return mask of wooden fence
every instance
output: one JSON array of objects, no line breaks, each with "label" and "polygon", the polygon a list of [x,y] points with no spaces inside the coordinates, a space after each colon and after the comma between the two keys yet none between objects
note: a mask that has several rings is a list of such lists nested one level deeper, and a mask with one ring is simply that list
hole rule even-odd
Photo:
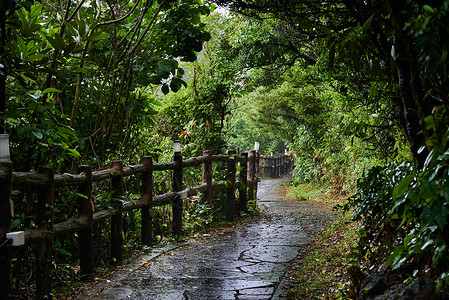
[{"label": "wooden fence", "polygon": [[[36,219],[36,229],[25,231],[25,244],[38,243],[36,258],[36,299],[42,299],[51,293],[52,287],[51,268],[54,237],[65,233],[76,232],[78,236],[80,257],[80,269],[81,279],[91,279],[94,273],[93,254],[93,224],[102,220],[111,219],[111,260],[120,263],[122,259],[123,231],[123,212],[137,209],[141,209],[141,239],[143,244],[151,245],[153,238],[151,208],[171,204],[173,214],[172,227],[174,235],[181,235],[182,231],[183,198],[201,193],[206,201],[210,201],[214,190],[223,190],[226,194],[226,220],[232,221],[237,211],[245,210],[248,200],[255,199],[256,195],[259,168],[258,164],[260,155],[252,149],[247,153],[237,154],[233,151],[229,151],[227,156],[219,155],[212,155],[210,151],[204,151],[203,155],[183,160],[180,152],[175,153],[173,162],[153,163],[151,157],[144,157],[138,165],[123,166],[121,161],[114,161],[107,170],[93,171],[90,165],[79,166],[77,174],[55,174],[52,169],[43,167],[37,172],[13,172],[11,163],[0,163],[0,243],[6,240],[6,233],[10,232],[12,219],[11,206],[11,191],[27,187],[35,188],[37,192]],[[77,191],[78,217],[54,225],[54,191],[63,187],[71,187]],[[3,246],[0,250],[0,299],[9,299],[10,285],[10,253],[14,248]],[[110,184],[111,204],[110,208],[94,212],[94,197],[92,193],[92,183],[109,179]],[[173,175],[172,192],[161,195],[153,196],[153,172],[172,169]],[[121,197],[125,194],[124,177],[141,174],[141,197],[137,200],[123,202]],[[198,186],[183,187],[183,169],[201,165],[203,170],[202,184]],[[212,163],[225,162],[227,170],[226,184],[213,184]],[[236,164],[240,164],[239,173],[236,172]],[[238,190],[238,199],[235,198]]]},{"label": "wooden fence", "polygon": [[294,158],[289,155],[283,155],[278,157],[268,156],[260,156],[260,162],[257,166],[261,169],[259,173],[260,177],[269,178],[276,178],[286,174],[293,169],[294,162]]}]

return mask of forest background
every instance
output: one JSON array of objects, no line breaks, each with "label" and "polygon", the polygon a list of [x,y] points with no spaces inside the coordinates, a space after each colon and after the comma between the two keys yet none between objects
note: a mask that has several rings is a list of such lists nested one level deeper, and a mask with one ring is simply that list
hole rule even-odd
[{"label": "forest background", "polygon": [[[353,193],[344,209],[354,211],[354,218],[363,221],[356,255],[370,266],[386,265],[393,272],[401,272],[401,280],[409,281],[418,276],[435,279],[437,291],[449,281],[448,218],[449,214],[448,123],[446,108],[448,101],[448,73],[449,25],[444,21],[449,11],[449,1],[372,0],[368,1],[347,0],[326,2],[308,0],[274,1],[216,0],[217,4],[229,7],[222,13],[217,12],[213,3],[193,0],[177,1],[162,0],[106,1],[25,1],[1,0],[0,5],[0,105],[2,130],[10,135],[12,159],[15,171],[27,171],[49,166],[60,172],[75,171],[80,164],[90,164],[100,169],[113,159],[135,164],[143,155],[150,155],[157,161],[171,160],[171,139],[182,139],[184,157],[197,155],[207,148],[218,154],[226,149],[250,150],[255,141],[260,142],[262,155],[283,154],[286,150],[296,158],[295,182],[320,182],[340,192]],[[13,223],[15,228],[28,228],[33,226],[27,206],[30,194],[14,192],[16,213]],[[158,188],[162,190],[166,184],[161,177]]]}]

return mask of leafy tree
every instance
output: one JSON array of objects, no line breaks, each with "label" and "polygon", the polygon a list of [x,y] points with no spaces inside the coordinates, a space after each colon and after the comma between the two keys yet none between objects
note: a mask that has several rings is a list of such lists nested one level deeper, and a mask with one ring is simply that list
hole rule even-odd
[{"label": "leafy tree", "polygon": [[[400,126],[410,146],[410,150],[419,165],[422,165],[428,152],[424,146],[424,140],[430,137],[423,121],[431,114],[433,108],[447,102],[444,89],[446,77],[445,70],[447,62],[444,54],[447,43],[446,25],[438,21],[446,14],[447,3],[424,1],[417,3],[410,1],[345,1],[321,2],[302,0],[288,2],[268,1],[224,0],[217,3],[230,5],[235,11],[260,19],[273,19],[278,20],[294,32],[293,38],[304,47],[318,39],[326,48],[320,50],[327,55],[329,65],[336,66],[337,74],[350,83],[349,87],[360,94],[369,90],[370,82],[381,81],[395,81],[398,88],[389,90],[392,94],[391,112],[388,116]],[[376,101],[384,104],[381,98]],[[433,47],[438,44],[444,47]]]},{"label": "leafy tree", "polygon": [[134,144],[129,142],[138,138],[141,127],[151,125],[157,103],[152,85],[160,85],[162,93],[177,92],[185,83],[182,79],[184,73],[178,61],[193,61],[202,47],[202,43],[210,38],[200,20],[200,15],[209,13],[209,7],[196,1],[184,1],[180,2],[143,0],[110,3],[101,1],[75,3],[69,0],[56,5],[43,5],[38,3],[24,7],[16,6],[4,16],[5,29],[2,33],[3,48],[2,57],[2,73],[6,79],[5,93],[7,108],[4,116],[14,145],[12,153],[17,167],[24,169],[44,164],[69,168],[73,160],[65,160],[67,155],[80,156],[82,160],[102,162],[110,156],[128,152]]},{"label": "leafy tree", "polygon": [[[298,49],[310,47],[317,52],[318,63],[326,63],[332,71],[332,77],[337,80],[339,91],[344,98],[344,105],[350,109],[364,107],[367,115],[346,119],[345,133],[372,142],[376,149],[383,148],[385,156],[398,160],[396,164],[374,168],[363,178],[359,180],[357,193],[349,203],[364,221],[359,250],[370,257],[373,264],[381,264],[384,258],[393,269],[401,269],[412,277],[431,264],[430,274],[437,278],[439,285],[449,282],[448,269],[448,244],[444,233],[449,223],[447,205],[449,199],[446,192],[446,161],[448,126],[447,110],[448,84],[447,68],[448,36],[448,23],[441,20],[447,17],[449,1],[372,0],[368,1],[346,0],[326,2],[306,0],[280,1],[218,0],[218,4],[229,5],[232,10],[259,20],[267,20],[289,29]],[[410,157],[412,157],[415,168],[401,161]],[[286,51],[285,56],[293,58],[293,53]],[[287,38],[276,32],[277,36]]]}]

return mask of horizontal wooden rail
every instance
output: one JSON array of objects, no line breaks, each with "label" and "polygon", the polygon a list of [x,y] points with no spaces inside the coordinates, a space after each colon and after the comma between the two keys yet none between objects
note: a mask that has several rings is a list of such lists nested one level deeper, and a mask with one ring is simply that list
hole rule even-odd
[{"label": "horizontal wooden rail", "polygon": [[[27,186],[34,187],[43,186],[48,183],[48,177],[36,172],[13,172],[12,176],[14,188],[18,187]],[[55,187],[59,187],[74,186],[82,184],[86,182],[86,176],[77,174],[71,174],[66,173],[62,174],[54,174],[54,183]],[[183,167],[195,167],[207,162],[225,162],[229,161],[229,157],[220,155],[214,155],[209,157],[205,156],[195,157],[183,160]],[[109,179],[119,175],[114,169],[105,169],[92,172],[92,181],[96,182]],[[123,175],[126,177],[143,173],[146,170],[142,163],[137,165],[130,165],[123,168]],[[172,162],[165,162],[161,163],[153,163],[153,171],[173,170],[176,166],[176,163]],[[242,156],[237,156],[235,160],[240,163],[245,163],[249,160]],[[4,178],[3,174],[0,174],[0,178]]]},{"label": "horizontal wooden rail", "polygon": [[[55,224],[52,231],[38,230],[40,229],[25,231],[25,239],[27,243],[36,243],[44,240],[46,237],[55,235],[56,236],[72,231],[80,230],[86,227],[86,222],[81,218],[74,218],[63,222]],[[200,185],[198,186],[188,188],[178,193],[172,192],[154,196],[152,203],[152,207],[157,207],[172,204],[175,197],[185,192],[188,198],[196,195],[200,192],[202,192],[208,187],[205,185]],[[109,218],[117,214],[118,210],[114,208],[108,208],[95,213],[93,216],[93,222],[99,222]],[[135,199],[137,200],[127,201],[123,203],[122,211],[129,211],[141,208],[148,204],[142,199]],[[226,184],[212,184],[212,190],[216,191],[226,189]]]}]

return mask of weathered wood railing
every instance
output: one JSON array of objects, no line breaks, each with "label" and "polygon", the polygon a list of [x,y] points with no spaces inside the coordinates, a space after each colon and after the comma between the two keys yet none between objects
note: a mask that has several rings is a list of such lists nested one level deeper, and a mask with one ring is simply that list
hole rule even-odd
[{"label": "weathered wood railing", "polygon": [[[141,209],[141,242],[146,245],[151,245],[153,238],[152,218],[150,211],[153,207],[171,204],[173,213],[173,234],[182,235],[182,214],[184,198],[201,193],[206,201],[211,201],[213,190],[224,190],[226,194],[226,220],[232,221],[237,211],[246,209],[248,200],[254,199],[257,188],[258,164],[258,155],[253,149],[248,152],[238,155],[233,151],[229,151],[228,156],[212,155],[210,151],[205,151],[202,156],[183,160],[180,152],[175,154],[173,162],[153,163],[151,157],[144,157],[138,165],[123,166],[121,161],[112,162],[108,169],[93,172],[90,165],[79,166],[77,174],[55,174],[51,168],[42,168],[37,172],[12,172],[12,163],[0,163],[0,243],[6,240],[6,233],[10,232],[12,217],[10,200],[12,190],[30,187],[37,188],[36,229],[24,231],[26,244],[35,243],[39,245],[36,255],[36,298],[41,299],[51,292],[51,267],[53,238],[64,233],[77,232],[78,236],[80,256],[80,272],[83,279],[91,278],[94,274],[93,253],[93,223],[110,218],[111,222],[111,261],[118,263],[122,260],[123,230],[123,211]],[[73,186],[77,190],[78,200],[78,217],[54,224],[53,210],[55,189]],[[92,183],[104,180],[110,180],[111,208],[99,211],[94,211],[92,188]],[[11,247],[0,247],[0,299],[8,299],[10,286],[10,255]],[[153,196],[153,171],[173,170],[172,192],[161,195]],[[124,177],[141,174],[141,197],[137,200],[123,202],[120,197],[124,195]],[[183,169],[202,165],[203,170],[202,185],[187,188],[183,186]],[[221,162],[226,163],[227,171],[226,184],[213,184],[212,163]],[[236,182],[236,163],[239,163],[238,186]],[[238,204],[235,196],[237,187],[239,197]]]},{"label": "weathered wood railing", "polygon": [[294,162],[294,158],[289,155],[283,155],[278,157],[268,156],[261,156],[259,165],[260,171],[260,177],[272,178],[276,178],[286,174],[293,169]]}]

